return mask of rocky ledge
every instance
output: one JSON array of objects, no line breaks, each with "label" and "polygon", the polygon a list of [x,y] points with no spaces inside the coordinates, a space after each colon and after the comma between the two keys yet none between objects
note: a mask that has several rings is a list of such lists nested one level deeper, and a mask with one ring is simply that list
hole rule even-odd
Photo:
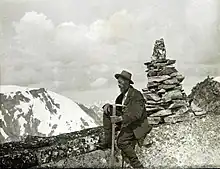
[{"label": "rocky ledge", "polygon": [[70,133],[62,134],[57,136],[47,137],[32,136],[28,136],[21,141],[17,142],[13,142],[5,143],[0,145],[0,166],[4,168],[27,168],[40,165],[51,162],[58,161],[64,158],[68,158],[70,156],[76,156],[96,150],[96,146],[98,142],[103,131],[103,127],[95,127],[97,128],[92,128]]}]

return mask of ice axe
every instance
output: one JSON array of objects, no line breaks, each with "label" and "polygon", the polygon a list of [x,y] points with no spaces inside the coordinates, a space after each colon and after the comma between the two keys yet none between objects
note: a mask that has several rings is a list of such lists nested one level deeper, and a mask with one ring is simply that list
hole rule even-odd
[{"label": "ice axe", "polygon": [[[114,167],[114,151],[115,137],[115,123],[112,123],[112,142],[111,153],[110,168]],[[113,104],[113,111],[112,116],[116,116],[116,109],[117,105],[119,107],[127,107],[121,104]]]}]

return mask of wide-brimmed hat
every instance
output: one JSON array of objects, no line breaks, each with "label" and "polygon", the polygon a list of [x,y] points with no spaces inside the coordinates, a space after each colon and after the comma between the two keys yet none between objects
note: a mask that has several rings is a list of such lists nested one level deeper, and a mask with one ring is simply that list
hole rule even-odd
[{"label": "wide-brimmed hat", "polygon": [[132,74],[129,72],[124,70],[119,74],[115,74],[115,78],[118,79],[120,77],[121,77],[130,81],[130,84],[134,84],[134,83],[131,79]]}]

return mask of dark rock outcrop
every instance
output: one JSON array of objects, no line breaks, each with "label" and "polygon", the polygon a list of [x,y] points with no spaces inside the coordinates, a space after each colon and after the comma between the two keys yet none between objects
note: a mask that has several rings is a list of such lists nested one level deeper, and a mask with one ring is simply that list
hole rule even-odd
[{"label": "dark rock outcrop", "polygon": [[214,80],[214,78],[208,76],[205,80],[197,84],[192,90],[188,97],[189,101],[192,106],[196,106],[200,108],[201,109],[200,112],[203,110],[204,111],[207,113],[211,113],[220,114],[220,82]]},{"label": "dark rock outcrop", "polygon": [[97,128],[92,128],[70,133],[63,134],[56,136],[51,137],[47,137],[29,136],[23,139],[23,141],[0,144],[0,168],[27,168],[61,160],[62,159],[67,158],[71,156],[76,156],[91,152],[96,150],[96,146],[101,136],[102,138],[103,128],[101,127],[95,127]]}]

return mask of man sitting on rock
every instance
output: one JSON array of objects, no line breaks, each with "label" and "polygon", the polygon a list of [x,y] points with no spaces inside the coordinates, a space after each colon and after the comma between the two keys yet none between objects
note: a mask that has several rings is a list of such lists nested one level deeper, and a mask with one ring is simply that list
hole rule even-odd
[{"label": "man sitting on rock", "polygon": [[113,106],[107,103],[103,107],[104,112],[103,113],[104,138],[104,141],[98,146],[102,149],[109,148],[111,147],[112,127],[112,123],[116,123],[116,131],[120,131],[117,140],[117,146],[121,151],[123,156],[128,159],[132,167],[139,168],[143,167],[137,156],[135,152],[135,146],[137,142],[141,147],[143,142],[143,141],[147,134],[151,131],[152,127],[149,124],[147,118],[147,113],[145,107],[145,100],[141,92],[131,86],[131,84],[134,84],[131,78],[132,74],[124,70],[120,74],[116,74],[115,77],[118,81],[118,85],[120,89],[121,93],[116,99],[115,104],[121,104],[125,106],[116,108],[116,116],[112,116]]}]

